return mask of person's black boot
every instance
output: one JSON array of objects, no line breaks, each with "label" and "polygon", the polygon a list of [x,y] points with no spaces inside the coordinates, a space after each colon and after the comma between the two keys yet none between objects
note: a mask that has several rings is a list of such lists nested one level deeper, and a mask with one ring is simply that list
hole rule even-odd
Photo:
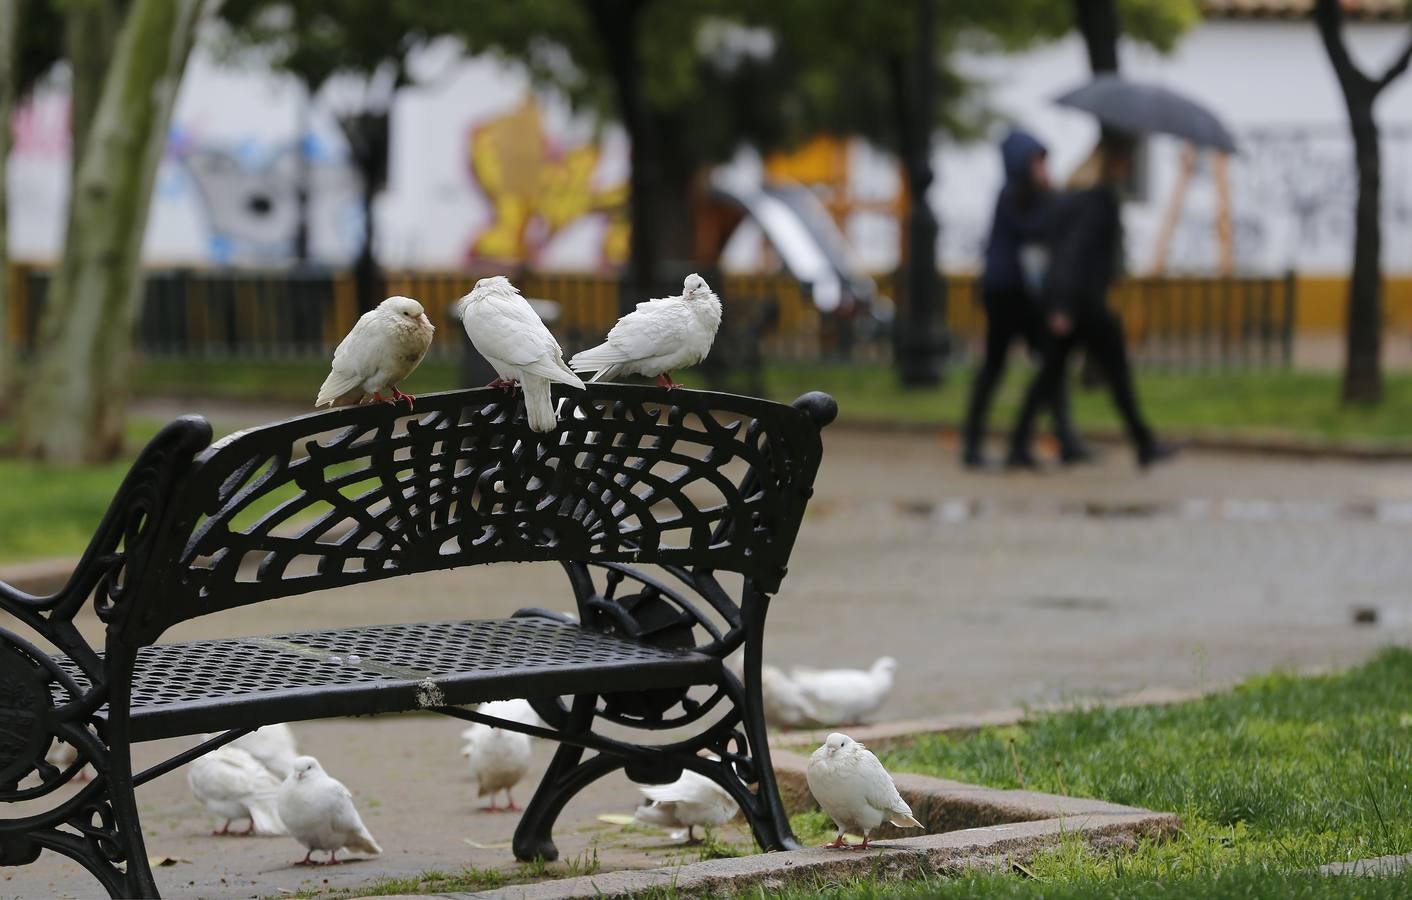
[{"label": "person's black boot", "polygon": [[1154,440],[1139,447],[1137,451],[1137,462],[1140,468],[1146,469],[1156,464],[1166,462],[1175,458],[1179,452],[1179,446]]},{"label": "person's black boot", "polygon": [[972,470],[982,470],[990,468],[990,464],[980,449],[976,447],[968,447],[963,450],[961,461],[963,467]]},{"label": "person's black boot", "polygon": [[1026,449],[1012,447],[1005,461],[1005,468],[1011,470],[1039,471],[1041,467],[1037,459]]}]

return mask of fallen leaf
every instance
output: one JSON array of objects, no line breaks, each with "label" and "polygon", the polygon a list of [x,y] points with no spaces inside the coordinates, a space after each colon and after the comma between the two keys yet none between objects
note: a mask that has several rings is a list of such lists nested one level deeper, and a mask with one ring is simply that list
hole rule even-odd
[{"label": "fallen leaf", "polygon": [[477,849],[509,849],[513,845],[509,841],[491,844],[483,844],[468,838],[463,838],[464,842]]},{"label": "fallen leaf", "polygon": [[616,825],[630,825],[635,824],[636,820],[632,815],[622,814],[601,814],[596,817],[598,821]]},{"label": "fallen leaf", "polygon": [[175,865],[181,863],[191,863],[191,860],[187,859],[167,856],[149,856],[148,859],[149,866],[154,867],[163,867]]}]

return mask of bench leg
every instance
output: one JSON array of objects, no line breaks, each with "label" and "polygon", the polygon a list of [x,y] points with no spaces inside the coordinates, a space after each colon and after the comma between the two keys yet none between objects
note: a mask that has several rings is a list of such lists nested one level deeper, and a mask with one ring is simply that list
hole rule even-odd
[{"label": "bench leg", "polygon": [[[604,775],[622,766],[622,761],[601,754],[583,763],[584,748],[561,743],[532,798],[526,806],[515,832],[512,845],[515,858],[526,862],[539,858],[549,861],[557,860],[559,854],[552,838],[552,829],[558,816],[569,800],[585,787]],[[563,730],[571,732],[587,731],[593,719],[597,699],[596,695],[576,695]]]},{"label": "bench leg", "polygon": [[801,845],[794,835],[781,800],[769,750],[767,725],[764,719],[760,672],[762,656],[763,612],[759,607],[747,606],[746,614],[759,620],[753,623],[752,636],[745,642],[744,695],[745,701],[738,709],[752,759],[757,790],[741,807],[761,848],[768,851],[801,849]]}]

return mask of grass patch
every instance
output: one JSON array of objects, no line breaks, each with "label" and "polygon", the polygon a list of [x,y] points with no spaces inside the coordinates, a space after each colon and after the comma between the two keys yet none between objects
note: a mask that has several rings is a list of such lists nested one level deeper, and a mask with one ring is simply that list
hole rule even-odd
[{"label": "grass patch", "polygon": [[[1251,438],[1283,438],[1412,444],[1412,419],[1402,412],[1412,403],[1412,373],[1387,373],[1384,403],[1374,408],[1346,408],[1339,405],[1339,376],[1334,373],[1293,371],[1226,373],[1140,373],[1137,390],[1146,414],[1160,433]],[[770,368],[767,385],[774,399],[789,400],[808,390],[825,390],[839,399],[840,419],[859,423],[956,424],[963,419],[972,372],[954,370],[940,389],[905,391],[899,388],[895,373],[885,367],[780,366]],[[1081,389],[1076,385],[1072,393],[1075,418],[1080,428],[1116,432],[1122,427],[1105,389]],[[1013,365],[998,391],[990,420],[992,426],[1007,427],[1013,422],[1032,370],[1028,366]]]},{"label": "grass patch", "polygon": [[596,847],[560,863],[547,863],[541,857],[512,870],[466,867],[454,872],[430,870],[411,877],[375,879],[364,884],[348,888],[313,889],[279,896],[291,898],[317,898],[321,900],[340,900],[344,898],[414,894],[438,894],[472,892],[532,882],[595,875],[601,870],[598,853]]},{"label": "grass patch", "polygon": [[[1139,375],[1138,389],[1144,408],[1160,432],[1183,435],[1396,443],[1412,445],[1412,418],[1400,412],[1412,405],[1412,373],[1387,373],[1385,402],[1374,408],[1345,408],[1339,405],[1339,375],[1331,372],[1269,371],[1192,373],[1146,372]],[[826,390],[839,400],[841,419],[856,423],[897,423],[915,425],[955,425],[963,419],[972,373],[970,368],[952,370],[942,388],[902,391],[893,370],[883,365],[773,364],[765,376],[768,395],[786,402],[809,390]],[[329,369],[325,359],[271,361],[147,360],[135,372],[135,391],[140,394],[308,403]],[[1081,428],[1117,431],[1121,426],[1105,390],[1074,389],[1075,417]],[[992,425],[1006,427],[1014,420],[1031,368],[1017,361],[1002,382],[991,419]],[[458,387],[458,364],[453,360],[428,360],[405,384],[413,393],[430,393]],[[682,374],[692,386],[706,386],[699,372]]]},{"label": "grass patch", "polygon": [[1412,651],[1391,648],[1363,666],[1342,674],[1310,678],[1278,673],[1251,679],[1229,693],[1167,707],[1097,708],[1039,715],[1017,726],[985,729],[965,737],[930,735],[881,755],[890,768],[1000,787],[1073,794],[1180,814],[1185,827],[1179,837],[1163,843],[1146,842],[1130,853],[1099,854],[1076,837],[1038,856],[1027,868],[1032,877],[977,875],[921,883],[816,885],[827,896],[1148,897],[1387,897],[1412,895],[1412,874],[1384,880],[1321,877],[1310,873],[1325,863],[1407,853],[1412,846],[1412,715],[1406,687],[1412,680]]}]

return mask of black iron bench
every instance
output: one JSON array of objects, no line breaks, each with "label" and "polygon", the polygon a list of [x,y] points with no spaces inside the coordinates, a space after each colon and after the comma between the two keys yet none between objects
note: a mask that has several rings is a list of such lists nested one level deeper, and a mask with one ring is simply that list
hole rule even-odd
[{"label": "black iron bench", "polygon": [[[733,395],[605,384],[560,395],[561,428],[545,436],[529,431],[518,398],[483,389],[423,396],[413,417],[380,405],[317,413],[246,431],[209,445],[210,426],[196,416],[173,421],[141,452],[67,587],[50,597],[32,596],[0,584],[0,795],[19,815],[0,819],[0,865],[27,865],[48,848],[89,868],[113,896],[156,896],[137,813],[134,788],[266,723],[423,709],[524,731],[562,743],[514,834],[516,857],[555,859],[551,828],[564,804],[588,783],[619,768],[638,783],[667,782],[689,767],[719,782],[738,800],[759,844],[768,849],[797,847],[777,795],[760,704],[759,666],[767,602],[780,585],[821,458],[820,431],[837,412],[830,396],[812,392],[790,406]],[[156,645],[175,623],[233,607],[397,576],[494,561],[556,561],[566,570],[581,621],[531,608],[501,620],[407,624]],[[221,734],[144,771],[132,770],[131,743],[208,732]],[[487,718],[462,705],[514,697],[528,697],[549,730]],[[107,631],[101,651],[82,639],[72,620],[90,598]],[[61,770],[44,759],[55,738],[77,747],[78,759]],[[87,764],[98,774],[75,792],[54,793]],[[744,682],[727,672],[722,660],[744,646]],[[622,727],[639,730],[640,742],[621,738]]]}]

